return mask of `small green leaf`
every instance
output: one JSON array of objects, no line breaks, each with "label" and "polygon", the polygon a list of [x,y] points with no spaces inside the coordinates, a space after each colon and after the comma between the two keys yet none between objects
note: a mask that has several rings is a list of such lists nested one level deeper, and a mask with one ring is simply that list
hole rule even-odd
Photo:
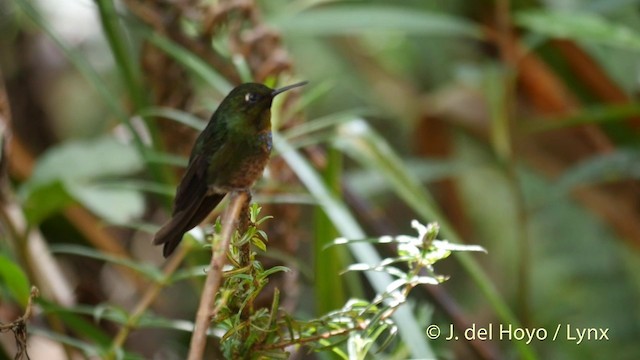
[{"label": "small green leaf", "polygon": [[434,247],[433,249],[425,253],[422,258],[422,262],[428,264],[433,264],[450,256],[451,255],[451,251]]},{"label": "small green leaf", "polygon": [[385,288],[386,293],[390,294],[393,293],[401,287],[404,286],[408,283],[407,279],[403,278],[401,278],[395,280],[388,285],[386,289]]},{"label": "small green leaf", "polygon": [[268,215],[270,216],[266,216],[259,219],[258,218],[256,222],[255,220],[255,225],[258,226],[262,224],[262,223],[266,221],[274,218],[275,217]]},{"label": "small green leaf", "polygon": [[482,252],[487,253],[487,250],[481,246],[477,245],[473,245],[457,244],[451,243],[445,240],[436,240],[433,242],[433,246],[441,250],[454,251],[467,251]]},{"label": "small green leaf", "polygon": [[288,272],[291,270],[287,267],[283,266],[275,266],[266,270],[260,274],[259,278],[265,278],[275,273],[280,272]]},{"label": "small green leaf", "polygon": [[403,257],[418,257],[421,251],[418,247],[411,243],[402,243],[398,244],[398,254]]},{"label": "small green leaf", "polygon": [[264,252],[266,252],[267,248],[265,243],[259,238],[257,237],[253,237],[251,243],[259,249]]},{"label": "small green leaf", "polygon": [[30,288],[28,279],[26,275],[20,267],[10,259],[4,255],[0,255],[0,279],[2,279],[2,286],[6,288],[14,299],[23,307],[27,305],[30,293]]},{"label": "small green leaf", "polygon": [[240,280],[244,280],[249,282],[253,281],[253,279],[251,275],[240,273],[230,276],[232,277],[229,278],[232,278]]},{"label": "small green leaf", "polygon": [[439,278],[428,276],[421,276],[413,279],[412,278],[412,282],[418,283],[421,284],[436,285],[440,283],[447,278]]}]

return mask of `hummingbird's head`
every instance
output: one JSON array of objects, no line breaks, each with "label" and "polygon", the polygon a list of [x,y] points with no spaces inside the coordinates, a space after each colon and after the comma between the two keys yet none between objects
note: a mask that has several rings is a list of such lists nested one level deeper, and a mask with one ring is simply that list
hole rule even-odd
[{"label": "hummingbird's head", "polygon": [[220,106],[221,110],[223,107],[227,111],[234,113],[232,118],[241,119],[243,122],[248,120],[250,124],[258,127],[258,130],[270,124],[270,110],[273,98],[277,95],[293,88],[305,85],[307,82],[305,81],[276,89],[272,89],[262,84],[256,83],[247,83],[240,85],[233,89]]}]

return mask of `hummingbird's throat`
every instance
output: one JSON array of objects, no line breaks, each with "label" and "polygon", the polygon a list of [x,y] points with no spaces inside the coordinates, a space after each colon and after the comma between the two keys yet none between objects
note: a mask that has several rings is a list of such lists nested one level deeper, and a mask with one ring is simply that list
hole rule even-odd
[{"label": "hummingbird's throat", "polygon": [[270,131],[271,129],[271,112],[269,108],[268,108],[263,111],[260,114],[257,118],[256,127],[255,131],[261,132],[267,130],[265,131]]}]

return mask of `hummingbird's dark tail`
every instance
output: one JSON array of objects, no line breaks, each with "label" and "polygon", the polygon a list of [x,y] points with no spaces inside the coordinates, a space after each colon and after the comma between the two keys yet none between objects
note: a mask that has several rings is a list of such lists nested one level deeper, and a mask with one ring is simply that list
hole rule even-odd
[{"label": "hummingbird's dark tail", "polygon": [[172,218],[155,234],[153,241],[154,245],[164,244],[163,251],[163,256],[166,258],[172,254],[182,239],[184,234],[202,222],[209,214],[222,200],[226,194],[213,194],[202,197],[200,202],[186,208],[173,214]]}]

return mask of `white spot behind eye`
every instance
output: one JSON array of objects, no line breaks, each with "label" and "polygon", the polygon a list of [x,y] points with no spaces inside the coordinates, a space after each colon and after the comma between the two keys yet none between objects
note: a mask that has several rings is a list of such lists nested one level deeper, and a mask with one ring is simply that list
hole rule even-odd
[{"label": "white spot behind eye", "polygon": [[252,93],[250,92],[245,95],[245,101],[251,103],[255,102],[257,99],[257,97],[255,93]]}]

